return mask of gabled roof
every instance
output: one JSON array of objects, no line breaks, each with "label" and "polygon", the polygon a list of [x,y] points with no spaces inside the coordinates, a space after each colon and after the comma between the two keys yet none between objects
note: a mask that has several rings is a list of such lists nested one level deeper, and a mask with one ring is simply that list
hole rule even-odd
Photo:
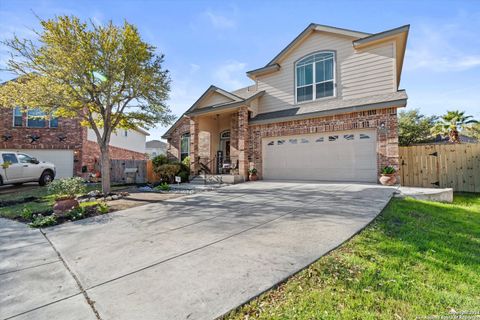
[{"label": "gabled roof", "polygon": [[358,31],[340,28],[324,25],[312,23],[305,29],[264,67],[246,72],[249,77],[267,73],[270,71],[277,71],[280,67],[277,63],[290,52],[294,48],[305,39],[313,32],[318,31],[336,34],[351,37],[356,39],[365,37],[371,35],[368,33],[360,32]]},{"label": "gabled roof", "polygon": [[[162,136],[163,139],[167,138],[174,129],[180,122],[183,118],[187,116],[201,114],[209,112],[213,110],[225,110],[230,108],[234,108],[244,104],[248,104],[255,99],[260,97],[266,92],[264,91],[256,92],[243,98],[236,94],[227,91],[217,87],[212,84],[193,105],[179,117],[176,121]],[[214,92],[218,93],[232,100],[231,102],[226,102],[204,107],[197,109],[196,108],[209,94]],[[245,91],[248,87],[237,90],[240,91]]]},{"label": "gabled roof", "polygon": [[185,113],[188,113],[192,111],[206,98],[211,94],[213,93],[217,93],[226,97],[234,102],[243,100],[242,98],[232,93],[213,85],[211,85],[194,103]]},{"label": "gabled roof", "polygon": [[326,32],[345,36],[353,38],[352,44],[354,48],[359,49],[384,41],[396,40],[397,58],[397,83],[400,83],[400,77],[402,69],[406,46],[406,42],[408,35],[409,25],[405,25],[400,27],[374,34],[339,28],[311,23],[307,28],[303,31],[265,66],[257,69],[252,70],[247,72],[247,76],[253,79],[258,76],[277,71],[281,68],[279,62],[311,34],[316,31]]}]

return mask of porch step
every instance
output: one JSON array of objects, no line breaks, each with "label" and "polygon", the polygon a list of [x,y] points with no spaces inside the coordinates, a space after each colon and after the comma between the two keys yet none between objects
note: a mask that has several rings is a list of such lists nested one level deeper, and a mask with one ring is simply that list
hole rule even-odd
[{"label": "porch step", "polygon": [[244,180],[243,176],[237,175],[216,175],[210,174],[208,175],[200,175],[196,176],[190,180],[191,185],[192,184],[200,185],[209,184],[234,184],[244,182]]}]

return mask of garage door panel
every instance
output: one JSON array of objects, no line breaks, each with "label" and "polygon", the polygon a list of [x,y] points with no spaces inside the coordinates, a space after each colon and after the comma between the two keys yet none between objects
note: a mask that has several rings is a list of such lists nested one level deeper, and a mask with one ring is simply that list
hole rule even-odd
[{"label": "garage door panel", "polygon": [[376,135],[374,130],[360,130],[356,131],[339,132],[334,134],[329,133],[282,137],[265,138],[263,142],[263,171],[265,179],[290,179],[313,180],[352,181],[361,181],[376,182]]},{"label": "garage door panel", "polygon": [[38,159],[39,161],[50,162],[54,164],[56,168],[56,178],[64,178],[73,176],[73,170],[74,158],[72,150],[62,149],[51,149],[47,150],[31,149],[23,149],[21,150],[16,150],[16,151],[28,154]]}]

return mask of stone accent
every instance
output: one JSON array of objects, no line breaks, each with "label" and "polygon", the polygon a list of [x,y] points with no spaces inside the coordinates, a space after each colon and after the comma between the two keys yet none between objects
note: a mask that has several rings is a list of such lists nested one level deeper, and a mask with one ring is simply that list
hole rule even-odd
[{"label": "stone accent", "polygon": [[[231,149],[231,157],[236,157],[239,161],[239,174],[247,177],[249,167],[255,167],[258,171],[258,176],[262,178],[262,141],[263,137],[285,136],[292,135],[353,130],[365,128],[376,128],[377,136],[377,169],[379,175],[382,168],[388,165],[393,166],[398,170],[399,161],[398,150],[398,137],[397,106],[392,107],[330,116],[266,124],[248,124],[248,107],[240,107],[237,112],[233,114],[230,121],[231,135],[230,145]],[[169,150],[178,150],[181,134],[190,131],[198,130],[198,125],[195,121],[191,122],[182,120],[172,133],[169,142]],[[191,134],[191,156],[198,151],[198,137],[196,142]],[[180,157],[177,152],[175,157]]]},{"label": "stone accent", "polygon": [[393,166],[398,170],[398,128],[396,106],[387,108],[322,117],[308,119],[256,125],[249,125],[249,157],[250,162],[258,171],[259,178],[262,176],[262,138],[266,137],[283,136],[314,133],[353,130],[365,128],[377,128],[377,167],[379,175],[382,168],[388,165]]},{"label": "stone accent", "polygon": [[248,177],[248,173],[249,165],[248,157],[249,135],[248,112],[247,106],[241,106],[237,114],[238,118],[238,145],[239,155],[238,153],[239,161],[239,174],[245,176],[243,177]]},{"label": "stone accent", "polygon": [[172,132],[170,136],[167,140],[168,141],[167,156],[170,160],[180,160],[180,141],[182,134],[190,132],[190,118],[185,117],[177,123],[175,128]]},{"label": "stone accent", "polygon": [[199,169],[197,159],[199,156],[199,126],[198,119],[191,117],[190,120],[190,164],[191,171],[195,174],[197,173]]}]

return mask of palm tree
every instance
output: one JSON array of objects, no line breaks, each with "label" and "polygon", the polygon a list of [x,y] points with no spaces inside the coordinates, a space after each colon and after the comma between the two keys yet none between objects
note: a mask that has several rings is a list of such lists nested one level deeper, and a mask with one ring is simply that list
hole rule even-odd
[{"label": "palm tree", "polygon": [[456,111],[447,111],[447,113],[441,117],[440,121],[437,122],[432,129],[432,134],[439,134],[443,136],[448,136],[450,141],[453,143],[460,143],[459,136],[459,131],[469,124],[478,123],[478,121],[474,120],[472,116],[466,116],[464,111],[454,110]]}]

